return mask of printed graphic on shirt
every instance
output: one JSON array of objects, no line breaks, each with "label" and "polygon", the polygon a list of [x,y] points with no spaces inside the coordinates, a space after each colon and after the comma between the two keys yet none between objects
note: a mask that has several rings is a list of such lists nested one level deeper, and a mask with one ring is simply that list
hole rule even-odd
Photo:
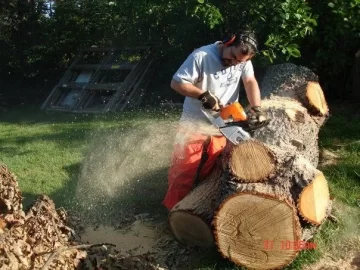
[{"label": "printed graphic on shirt", "polygon": [[237,84],[238,82],[238,78],[236,77],[230,80],[229,79],[225,82],[221,83],[220,85],[221,89],[223,87],[227,87],[233,84]]},{"label": "printed graphic on shirt", "polygon": [[225,76],[224,75],[228,74],[226,78],[226,81],[222,81],[220,84],[220,87],[227,87],[233,84],[237,84],[239,80],[239,78],[235,75],[238,74],[240,71],[240,75],[241,73],[245,67],[246,62],[242,63],[241,63],[236,66],[231,66],[227,68],[217,72],[214,75],[214,77],[217,81],[220,77],[222,80]]}]

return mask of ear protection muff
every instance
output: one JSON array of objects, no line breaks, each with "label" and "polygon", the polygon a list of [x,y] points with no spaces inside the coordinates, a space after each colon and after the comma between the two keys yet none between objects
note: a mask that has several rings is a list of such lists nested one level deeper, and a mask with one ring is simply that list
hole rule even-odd
[{"label": "ear protection muff", "polygon": [[236,34],[232,34],[232,35],[224,40],[223,41],[222,43],[227,47],[231,45],[235,40],[236,38]]}]

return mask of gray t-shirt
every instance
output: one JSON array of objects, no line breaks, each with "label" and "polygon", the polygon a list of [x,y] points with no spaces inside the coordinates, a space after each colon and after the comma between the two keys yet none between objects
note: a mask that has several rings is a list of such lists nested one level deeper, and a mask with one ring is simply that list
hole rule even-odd
[{"label": "gray t-shirt", "polygon": [[[216,43],[201,47],[193,51],[173,76],[173,79],[181,83],[189,83],[193,84],[204,91],[208,90],[220,99],[221,103],[225,105],[237,101],[239,96],[240,84],[240,78],[254,75],[253,66],[251,61],[240,63],[234,66],[226,67],[222,66],[221,57],[217,47],[218,41]],[[208,122],[206,117],[202,113],[201,109],[202,103],[198,100],[190,97],[186,97],[183,106],[183,112],[180,120],[200,120]]]}]

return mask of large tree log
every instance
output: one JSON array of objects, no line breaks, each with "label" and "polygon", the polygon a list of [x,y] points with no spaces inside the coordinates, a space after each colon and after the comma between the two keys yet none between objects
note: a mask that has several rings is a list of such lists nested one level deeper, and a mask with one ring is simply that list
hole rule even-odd
[{"label": "large tree log", "polygon": [[[328,186],[324,175],[317,168],[319,159],[318,140],[319,130],[328,117],[328,108],[320,86],[313,80],[317,78],[310,70],[286,65],[280,67],[276,76],[276,69],[271,69],[270,76],[265,76],[265,80],[270,80],[275,85],[271,90],[267,89],[267,97],[261,103],[270,120],[269,125],[253,132],[251,140],[244,141],[235,146],[228,143],[223,152],[220,161],[222,171],[220,177],[217,173],[209,176],[210,181],[202,183],[172,209],[170,215],[171,226],[177,238],[187,243],[194,244],[204,243],[202,234],[194,234],[189,224],[184,231],[180,229],[184,224],[173,218],[177,215],[194,216],[206,223],[212,216],[212,224],[206,224],[213,229],[216,246],[222,255],[237,264],[256,269],[271,269],[284,267],[294,260],[304,244],[300,241],[310,239],[309,232],[316,231],[308,228],[322,224],[331,209]],[[203,201],[211,197],[211,207]],[[207,231],[207,242],[211,243],[212,239]],[[281,78],[275,83],[271,76]],[[201,228],[207,227],[204,223]]]}]

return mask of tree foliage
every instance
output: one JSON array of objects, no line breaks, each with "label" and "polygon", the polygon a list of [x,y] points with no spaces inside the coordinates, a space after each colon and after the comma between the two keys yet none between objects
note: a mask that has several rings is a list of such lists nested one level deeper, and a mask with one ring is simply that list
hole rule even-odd
[{"label": "tree foliage", "polygon": [[0,6],[1,6],[0,13],[0,76],[4,76],[6,73],[20,71],[32,74],[31,70],[32,66],[36,60],[33,58],[34,52],[34,48],[43,41],[42,35],[43,23],[41,19],[41,14],[43,13],[44,5],[44,1],[30,1],[2,0]]},{"label": "tree foliage", "polygon": [[314,35],[306,39],[303,45],[305,58],[309,63],[308,65],[316,69],[322,79],[322,84],[326,90],[336,96],[344,96],[350,85],[355,54],[360,48],[360,0],[331,0],[333,1],[323,3],[316,1],[311,1],[311,7],[314,13],[318,13],[318,26],[314,30]]},{"label": "tree foliage", "polygon": [[[360,0],[331,0],[331,2],[294,0],[139,0],[31,0],[27,1],[17,0],[0,0],[0,75],[2,80],[11,73],[21,77],[39,77],[46,78],[51,71],[66,67],[80,48],[95,45],[101,46],[148,43],[161,43],[162,62],[159,80],[167,80],[186,56],[196,47],[219,40],[228,33],[250,28],[256,32],[260,41],[261,57],[257,57],[257,64],[264,65],[298,59],[298,63],[311,67],[325,78],[329,86],[334,85],[345,84],[350,73],[352,58],[356,50],[360,48],[359,19]],[[48,11],[51,3],[53,10]]]}]

